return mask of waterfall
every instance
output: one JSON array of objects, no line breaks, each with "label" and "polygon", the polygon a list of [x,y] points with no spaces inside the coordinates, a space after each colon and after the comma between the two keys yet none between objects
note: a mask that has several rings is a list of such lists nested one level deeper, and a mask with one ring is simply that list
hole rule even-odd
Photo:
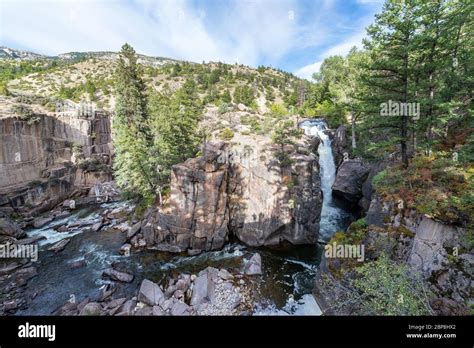
[{"label": "waterfall", "polygon": [[303,121],[300,126],[304,130],[306,135],[314,137],[318,137],[321,141],[318,149],[320,170],[321,188],[323,195],[323,200],[320,223],[319,240],[322,242],[327,242],[335,232],[343,230],[347,227],[347,223],[351,217],[350,213],[345,210],[332,196],[332,188],[336,175],[336,168],[331,145],[331,139],[327,133],[328,128],[326,122],[320,119]]}]

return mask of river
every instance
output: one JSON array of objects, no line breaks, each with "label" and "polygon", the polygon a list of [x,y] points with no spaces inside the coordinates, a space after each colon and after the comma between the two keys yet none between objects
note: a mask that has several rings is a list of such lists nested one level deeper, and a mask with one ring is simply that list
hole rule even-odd
[{"label": "river", "polygon": [[[337,230],[345,230],[353,218],[351,214],[342,204],[332,197],[331,188],[335,178],[336,169],[331,148],[331,138],[326,134],[327,126],[323,120],[304,121],[301,126],[309,136],[317,136],[322,140],[318,149],[323,200],[320,225],[319,243],[315,245],[299,246],[285,245],[272,248],[249,248],[234,240],[225,246],[222,250],[204,253],[196,256],[179,256],[153,251],[145,251],[133,253],[129,256],[122,256],[118,252],[125,239],[124,233],[120,232],[113,228],[113,224],[97,232],[86,230],[91,223],[98,221],[103,211],[123,207],[133,208],[126,202],[118,202],[93,205],[79,210],[72,215],[60,220],[54,221],[41,228],[27,231],[29,237],[41,235],[47,238],[39,242],[40,249],[37,263],[38,275],[30,280],[25,290],[25,296],[28,300],[26,308],[18,311],[16,315],[50,315],[73,296],[78,302],[87,297],[94,298],[103,286],[111,282],[101,278],[102,271],[114,262],[125,263],[127,267],[136,277],[130,284],[119,284],[114,297],[135,295],[142,279],[147,278],[158,283],[172,272],[184,272],[195,273],[208,266],[238,269],[244,257],[248,257],[257,250],[262,256],[263,272],[262,281],[258,283],[258,295],[255,299],[257,304],[254,315],[317,315],[321,313],[311,293],[317,268],[320,262],[324,244]],[[46,249],[63,238],[71,238],[70,242],[63,251],[54,254]],[[76,221],[82,224],[69,232],[58,233],[55,228],[66,223],[72,226]],[[72,269],[70,264],[84,258],[88,266],[82,268]]]}]

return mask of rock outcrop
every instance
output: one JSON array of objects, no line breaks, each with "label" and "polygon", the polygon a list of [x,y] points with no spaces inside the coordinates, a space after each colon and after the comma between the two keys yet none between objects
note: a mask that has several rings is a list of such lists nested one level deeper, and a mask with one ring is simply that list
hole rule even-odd
[{"label": "rock outcrop", "polygon": [[[111,173],[105,170],[110,163],[112,154],[111,140],[110,119],[107,114],[95,113],[93,117],[80,117],[75,115],[59,114],[54,116],[48,115],[34,115],[34,122],[15,117],[0,117],[0,141],[2,145],[0,151],[0,207],[12,207],[17,210],[26,207],[30,210],[35,208],[44,210],[62,201],[76,189],[89,188],[97,183],[111,180]],[[77,162],[79,158],[83,159],[82,163]]]},{"label": "rock outcrop", "polygon": [[350,146],[347,133],[347,129],[345,125],[341,125],[334,131],[328,131],[332,141],[331,146],[332,144],[332,149],[336,166],[337,168],[341,165],[346,156],[347,159],[351,152]]},{"label": "rock outcrop", "polygon": [[[396,202],[386,201],[375,194],[372,200],[366,217],[367,227],[362,243],[366,249],[365,259],[369,261],[376,259],[383,253],[398,264],[406,264],[411,272],[419,275],[430,292],[430,305],[436,315],[466,315],[473,300],[472,291],[472,272],[474,260],[471,246],[469,241],[472,236],[468,230],[454,226],[446,225],[427,216],[418,213],[412,209],[400,209]],[[351,314],[353,309],[348,306],[333,306],[345,302],[344,297],[349,292],[345,288],[353,275],[349,272],[341,272],[339,262],[339,271],[335,272],[326,266],[327,262],[323,260],[315,283],[314,296],[325,314]],[[331,266],[338,267],[338,260],[331,260]]]},{"label": "rock outcrop", "polygon": [[0,236],[4,236],[16,238],[21,238],[25,236],[26,235],[24,231],[20,228],[20,226],[7,217],[1,217],[0,215]]},{"label": "rock outcrop", "polygon": [[291,167],[282,168],[274,157],[267,160],[266,156],[254,157],[249,161],[230,161],[222,154],[233,150],[224,143],[208,143],[201,157],[189,160],[173,167],[171,181],[171,195],[168,205],[151,213],[142,225],[142,231],[148,247],[175,252],[183,251],[187,249],[193,252],[220,249],[232,233],[243,242],[252,246],[275,245],[285,241],[295,244],[310,244],[316,242],[319,229],[319,219],[321,208],[321,198],[318,159],[315,155],[304,149],[309,147],[311,139],[305,138],[302,143],[289,150],[292,163]]},{"label": "rock outcrop", "polygon": [[362,187],[368,176],[370,170],[366,167],[364,165],[362,161],[357,159],[352,159],[343,161],[338,170],[332,189],[334,194],[343,198],[352,203],[357,203],[362,197]]},{"label": "rock outcrop", "polygon": [[189,160],[185,163],[173,166],[171,178],[171,193],[169,206],[157,211],[143,225],[142,230],[149,246],[154,246],[159,249],[173,252],[189,249],[208,250],[221,248],[229,234],[228,224],[229,220],[229,197],[227,188],[229,184],[229,165],[225,163],[218,163],[219,151],[223,150],[224,144],[208,145],[203,156]]}]

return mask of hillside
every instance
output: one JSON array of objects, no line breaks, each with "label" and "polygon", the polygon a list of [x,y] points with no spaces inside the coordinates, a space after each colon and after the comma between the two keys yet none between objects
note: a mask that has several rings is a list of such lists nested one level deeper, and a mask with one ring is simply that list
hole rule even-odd
[{"label": "hillside", "polygon": [[[118,54],[113,52],[71,52],[52,57],[2,47],[0,58],[0,94],[10,97],[24,96],[34,104],[40,104],[45,107],[44,113],[56,111],[56,104],[65,100],[70,100],[76,103],[83,101],[92,104],[95,108],[113,111],[115,104],[113,96],[114,80],[113,74],[118,60]],[[273,103],[289,105],[288,100],[295,100],[295,89],[302,81],[290,74],[270,68],[260,67],[256,69],[242,65],[231,65],[218,62],[196,63],[175,60],[166,58],[138,55],[138,63],[143,67],[143,78],[149,91],[156,91],[163,94],[171,94],[183,86],[186,80],[194,80],[202,105],[218,106],[224,103],[241,103],[261,113],[267,112]],[[17,99],[10,99],[9,103],[17,103]],[[3,108],[2,112],[8,112]]]}]

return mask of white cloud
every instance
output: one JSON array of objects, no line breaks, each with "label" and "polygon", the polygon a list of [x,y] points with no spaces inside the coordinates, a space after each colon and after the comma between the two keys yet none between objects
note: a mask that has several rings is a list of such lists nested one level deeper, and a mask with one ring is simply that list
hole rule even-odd
[{"label": "white cloud", "polygon": [[129,42],[138,52],[200,62],[204,60],[218,60],[255,65],[262,61],[275,61],[296,45],[298,33],[296,22],[289,18],[288,10],[297,7],[293,0],[274,2],[237,1],[227,4],[228,8],[221,26],[217,28],[206,27],[208,15],[203,8],[194,8],[188,0],[138,0],[132,3],[109,0],[94,1],[86,0],[65,1],[57,0],[2,0],[1,27],[3,34],[0,38],[0,44],[13,43],[23,48],[46,54],[55,54],[72,51],[112,50],[117,51],[124,42]]},{"label": "white cloud", "polygon": [[[294,0],[239,0],[196,2],[189,0],[131,0],[127,1],[107,0],[0,0],[0,44],[51,55],[73,51],[118,51],[124,42],[128,42],[140,53],[199,62],[220,60],[229,63],[237,62],[253,66],[261,64],[285,67],[285,63],[293,68],[293,62],[288,60],[294,54],[315,54],[313,62],[296,70],[297,75],[310,79],[312,72],[319,70],[320,62],[329,55],[347,53],[354,43],[358,43],[359,37],[344,38],[355,30],[360,30],[360,23],[348,23],[346,16],[336,10],[337,0],[322,0],[316,4]],[[327,48],[328,44],[336,40],[343,42]]]},{"label": "white cloud", "polygon": [[341,43],[328,48],[321,53],[318,57],[318,61],[314,63],[309,64],[298,69],[293,73],[297,76],[305,79],[312,80],[313,73],[318,72],[322,63],[325,58],[336,55],[340,55],[344,56],[355,46],[362,49],[362,40],[365,36],[365,30],[352,36],[345,41]]},{"label": "white cloud", "polygon": [[304,66],[300,68],[294,72],[295,75],[301,78],[306,79],[311,81],[312,79],[312,75],[316,72],[318,72],[323,61],[319,61],[314,63]]}]

